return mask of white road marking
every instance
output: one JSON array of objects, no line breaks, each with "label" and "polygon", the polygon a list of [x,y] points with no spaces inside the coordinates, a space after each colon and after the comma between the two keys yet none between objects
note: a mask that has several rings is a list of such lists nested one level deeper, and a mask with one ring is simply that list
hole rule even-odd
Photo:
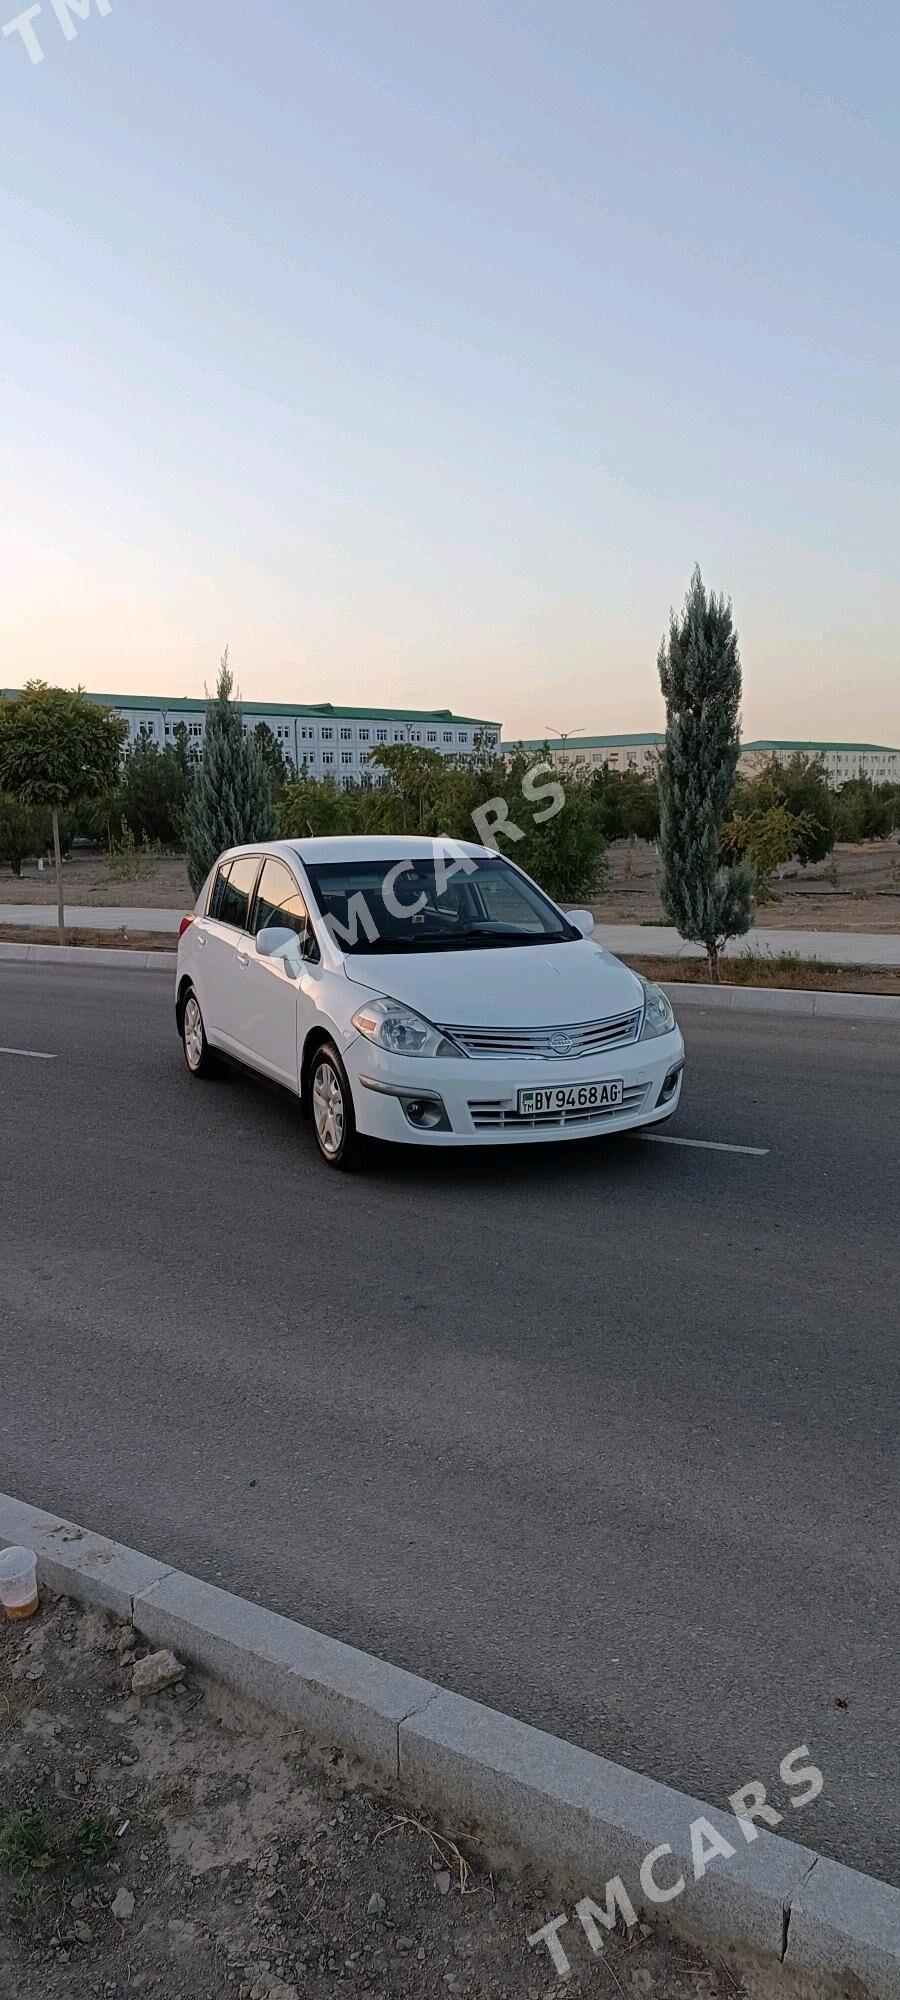
[{"label": "white road marking", "polygon": [[10,1047],[0,1047],[0,1055],[6,1055],[41,1060],[57,1060],[56,1054]]},{"label": "white road marking", "polygon": [[766,1157],[771,1150],[767,1147],[755,1147],[723,1142],[708,1141],[672,1135],[645,1133],[641,1136],[648,1142],[657,1143],[760,1157]]}]

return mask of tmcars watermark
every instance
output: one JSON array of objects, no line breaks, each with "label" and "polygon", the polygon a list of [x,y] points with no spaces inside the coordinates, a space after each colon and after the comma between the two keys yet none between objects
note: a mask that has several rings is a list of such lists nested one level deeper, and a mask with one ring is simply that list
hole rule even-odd
[{"label": "tmcars watermark", "polygon": [[[357,946],[361,932],[371,946],[381,938],[378,924],[365,890],[358,890],[348,896],[345,910],[340,918],[332,912],[326,913],[325,924],[337,946]],[[410,900],[397,893],[402,877],[416,877],[416,863],[406,858],[390,866],[379,885],[378,894],[388,918],[415,924],[421,921],[428,902],[428,891],[423,889]],[[473,809],[471,819],[482,845],[500,854],[498,833],[513,843],[525,838],[525,832],[511,817],[508,801],[497,795]],[[564,810],[565,792],[558,780],[539,782],[553,767],[547,763],[537,763],[527,770],[522,781],[522,795],[529,805],[537,807],[530,815],[534,825],[542,825]],[[445,834],[434,839],[434,894],[438,904],[455,876],[477,874],[479,862],[467,853],[459,840]]]},{"label": "tmcars watermark", "polygon": [[[33,66],[45,61],[45,52],[33,23],[44,11],[43,6],[36,1],[5,24],[0,32],[5,39],[18,34]],[[52,10],[67,41],[72,42],[77,36],[73,15],[84,22],[94,6],[100,16],[108,16],[111,10],[111,0],[51,0]]]},{"label": "tmcars watermark", "polygon": [[[619,1874],[607,1881],[603,1904],[586,1895],[576,1904],[574,1915],[581,1925],[590,1948],[596,1955],[605,1944],[599,1926],[613,1931],[620,1913],[628,1930],[638,1923],[635,1907]],[[752,1844],[758,1837],[758,1823],[771,1828],[781,1825],[784,1816],[767,1803],[764,1784],[752,1779],[729,1796],[729,1803],[745,1843]],[[798,1790],[789,1800],[795,1811],[819,1797],[825,1780],[817,1765],[797,1761],[809,1758],[809,1747],[805,1743],[788,1752],[779,1765],[779,1775],[789,1791]],[[690,1821],[691,1871],[695,1882],[701,1880],[713,1859],[730,1860],[738,1850],[703,1814]],[[648,1851],[638,1871],[644,1904],[669,1905],[685,1891],[686,1880],[680,1872],[674,1882],[661,1882],[654,1870],[674,1850],[665,1841]],[[527,1938],[530,1947],[545,1943],[559,1977],[567,1977],[572,1967],[558,1933],[571,1920],[564,1911]]]}]

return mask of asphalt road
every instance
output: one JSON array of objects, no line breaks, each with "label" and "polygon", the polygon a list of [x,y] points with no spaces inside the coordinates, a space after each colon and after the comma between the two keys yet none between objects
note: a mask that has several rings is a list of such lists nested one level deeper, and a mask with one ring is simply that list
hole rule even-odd
[{"label": "asphalt road", "polygon": [[898,1128],[900,1039],[891,1028],[690,1010],[686,1099],[668,1133],[770,1149],[764,1156],[616,1139],[511,1155],[381,1154],[365,1178],[341,1178],[322,1168],[294,1105],[244,1076],[199,1085],[183,1069],[165,974],[0,965],[0,1045],[54,1054],[52,1063],[0,1054],[0,1486],[710,1800],[757,1776],[775,1791],[780,1757],[805,1742],[825,1773],[824,1796],[782,1827],[789,1836],[896,1881],[900,1873],[897,1803]]}]

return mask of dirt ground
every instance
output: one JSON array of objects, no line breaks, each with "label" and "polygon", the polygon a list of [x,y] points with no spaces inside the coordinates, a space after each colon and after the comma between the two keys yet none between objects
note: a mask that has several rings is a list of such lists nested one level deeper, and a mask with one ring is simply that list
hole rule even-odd
[{"label": "dirt ground", "polygon": [[489,1864],[473,1843],[436,1832],[396,1791],[375,1791],[340,1754],[314,1750],[296,1730],[192,1672],[160,1695],[137,1697],[130,1688],[134,1657],[148,1650],[127,1624],[81,1609],[65,1598],[46,1598],[34,1621],[0,1625],[0,1994],[3,2000],[106,2000],[326,2000],[338,1987],[354,1995],[414,2000],[457,1994],[473,2000],[554,2000],[573,1994],[665,2000],[775,2000],[787,1992],[784,1975],[675,1946],[647,1928],[611,1940],[594,1960],[577,1923],[570,1923],[572,1977],[559,1981],[543,1944],[531,1951],[526,1937],[574,1901],[576,1892]]},{"label": "dirt ground", "polygon": [[[768,957],[741,954],[720,960],[720,984],[748,987],[900,996],[900,971],[889,968],[864,968],[833,966],[787,953]],[[623,961],[649,979],[667,984],[708,984],[708,971],[706,958],[665,958],[622,954]]]},{"label": "dirt ground", "polygon": [[[887,841],[838,846],[824,862],[805,868],[789,863],[774,888],[776,899],[757,908],[757,921],[761,928],[888,932],[900,929],[900,839],[896,835]],[[656,849],[648,843],[624,841],[613,844],[607,851],[608,876],[600,895],[590,906],[597,922],[654,924],[667,922],[658,891],[659,861]]]},{"label": "dirt ground", "polygon": [[[74,905],[89,905],[178,909],[192,909],[195,898],[188,881],[183,857],[175,855],[153,858],[135,857],[129,874],[124,856],[113,861],[92,851],[74,850],[64,862],[65,901]],[[49,866],[39,872],[35,864],[27,864],[21,878],[0,866],[0,904],[56,904],[55,874]]]},{"label": "dirt ground", "polygon": [[[900,837],[888,841],[838,847],[826,861],[811,868],[787,867],[777,888],[777,900],[761,907],[758,920],[763,927],[884,932],[900,930]],[[65,863],[65,893],[70,904],[188,909],[194,902],[181,856],[167,856],[151,861],[136,859],[131,876],[122,873],[123,863],[92,853],[74,852]],[[608,877],[601,894],[590,906],[598,922],[657,924],[665,920],[658,892],[658,855],[647,842],[618,842],[607,851]],[[55,902],[53,871],[38,872],[32,864],[21,879],[0,868],[0,904]]]},{"label": "dirt ground", "polygon": [[[142,951],[159,951],[171,953],[176,949],[175,934],[122,929],[111,932],[105,930],[78,928],[66,925],[66,942],[68,946],[95,948],[118,948]],[[58,944],[58,931],[56,925],[38,927],[14,924],[0,925],[0,942],[12,942],[20,944]]]}]

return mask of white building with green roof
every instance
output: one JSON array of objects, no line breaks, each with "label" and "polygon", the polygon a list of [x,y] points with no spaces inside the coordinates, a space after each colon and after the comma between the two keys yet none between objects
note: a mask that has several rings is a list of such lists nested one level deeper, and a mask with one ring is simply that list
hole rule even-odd
[{"label": "white building with green roof", "polygon": [[[499,746],[501,730],[498,722],[456,714],[448,709],[424,710],[345,706],[242,701],[240,705],[246,734],[264,722],[296,771],[305,765],[310,775],[342,784],[369,779],[378,782],[377,753],[381,746],[411,744],[449,756],[470,756],[482,740],[493,749]],[[126,748],[143,739],[162,747],[173,744],[176,726],[185,725],[189,750],[197,762],[203,754],[207,705],[204,699],[90,693],[89,699],[112,709],[128,725]]]},{"label": "white building with green roof", "polygon": [[742,744],[741,768],[749,773],[760,770],[772,756],[784,761],[797,754],[821,759],[829,782],[836,789],[853,778],[866,776],[874,783],[900,782],[900,749],[872,743],[820,741],[783,739],[757,739]]},{"label": "white building with green roof", "polygon": [[[785,760],[796,754],[821,758],[829,783],[835,788],[861,775],[869,777],[873,783],[900,782],[900,749],[871,743],[830,742],[808,739],[757,739],[742,743],[740,767],[748,776],[761,769],[772,756]],[[662,732],[594,735],[576,732],[564,739],[528,739],[518,744],[508,740],[502,747],[507,756],[519,747],[534,753],[545,751],[555,765],[578,769],[583,773],[607,765],[613,770],[630,770],[649,775],[656,768],[664,742]]]}]

